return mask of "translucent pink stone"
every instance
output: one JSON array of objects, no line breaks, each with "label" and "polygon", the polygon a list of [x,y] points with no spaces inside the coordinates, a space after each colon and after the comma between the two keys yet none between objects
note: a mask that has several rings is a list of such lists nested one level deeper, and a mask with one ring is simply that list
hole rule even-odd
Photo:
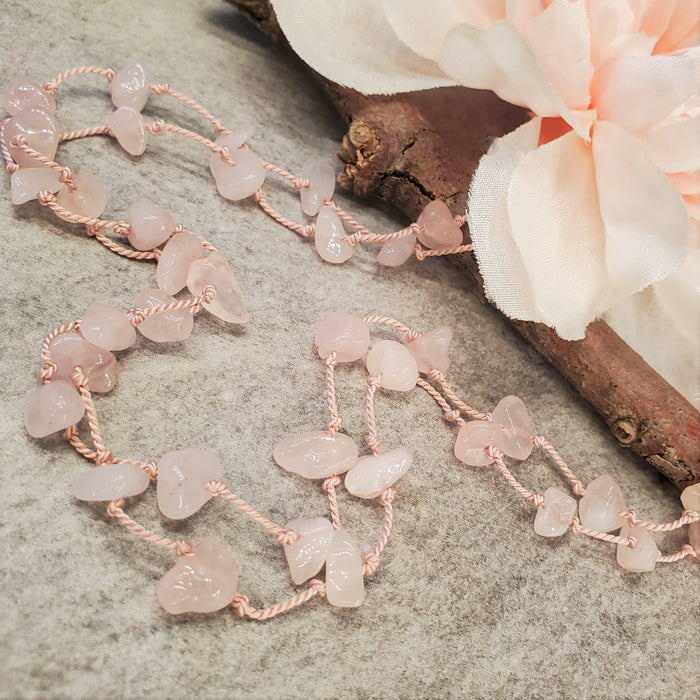
[{"label": "translucent pink stone", "polygon": [[163,249],[157,265],[156,275],[158,287],[171,294],[176,294],[186,286],[188,274],[193,261],[202,257],[203,251],[201,240],[195,235],[188,232],[181,232],[172,236]]},{"label": "translucent pink stone", "polygon": [[204,307],[211,313],[225,321],[235,323],[246,323],[249,319],[249,314],[240,289],[236,281],[232,270],[224,258],[217,252],[212,252],[207,257],[195,260],[191,263],[187,278],[187,285],[192,295],[200,295],[206,286],[211,285],[216,288],[216,296],[211,303],[204,303]]},{"label": "translucent pink stone", "polygon": [[21,168],[11,175],[11,190],[12,204],[19,205],[31,200],[36,199],[38,192],[45,190],[54,193],[58,191],[62,185],[59,181],[60,174],[55,170],[44,167],[35,167],[31,168]]},{"label": "translucent pink stone", "polygon": [[412,235],[408,235],[396,239],[390,240],[382,246],[377,259],[379,264],[390,267],[394,267],[402,265],[413,255],[416,242],[416,236]]},{"label": "translucent pink stone", "polygon": [[125,151],[131,155],[136,156],[142,155],[146,148],[147,138],[145,128],[145,122],[140,112],[130,107],[120,107],[107,117],[106,124],[109,128],[114,136]]},{"label": "translucent pink stone", "polygon": [[415,385],[418,379],[418,371],[416,360],[403,344],[390,340],[380,340],[374,344],[367,355],[366,364],[369,374],[375,376],[380,376],[380,386],[385,389],[400,391],[410,391]]},{"label": "translucent pink stone", "polygon": [[115,356],[109,351],[94,345],[86,340],[77,331],[70,331],[56,337],[51,343],[49,347],[52,362],[57,366],[56,378],[63,379],[70,381],[75,367],[79,365],[88,379],[88,387],[91,392],[105,393],[111,390],[117,384],[119,376],[119,367]]},{"label": "translucent pink stone", "polygon": [[34,108],[40,109],[51,115],[55,114],[55,100],[53,96],[36,83],[26,76],[18,76],[12,83],[4,97],[3,103],[3,107],[10,115],[14,115],[23,110]]},{"label": "translucent pink stone", "polygon": [[407,343],[406,347],[416,360],[419,372],[427,373],[433,369],[446,373],[449,366],[449,359],[448,348],[453,336],[451,328],[447,326],[443,326],[422,335],[415,340]]},{"label": "translucent pink stone", "polygon": [[207,538],[194,545],[192,554],[179,557],[176,563],[164,576],[159,583],[157,590],[157,597],[162,607],[170,614],[214,612],[228,606],[237,594],[238,566],[228,548],[215,538]]},{"label": "translucent pink stone", "polygon": [[695,521],[689,525],[688,533],[689,543],[694,549],[694,550],[700,554],[700,521]]},{"label": "translucent pink stone", "polygon": [[146,104],[149,95],[147,71],[142,63],[135,59],[131,59],[122,69],[117,72],[111,84],[111,91],[112,101],[116,108],[128,107],[140,112]]},{"label": "translucent pink stone", "polygon": [[454,447],[455,456],[465,464],[478,467],[487,466],[494,461],[486,454],[486,448],[494,444],[495,437],[499,430],[497,425],[492,421],[473,420],[465,423],[460,429]]},{"label": "translucent pink stone", "polygon": [[587,486],[586,491],[579,504],[579,515],[581,523],[585,527],[602,532],[609,532],[619,528],[627,521],[618,515],[618,512],[626,510],[626,506],[624,496],[620,488],[610,475],[605,474],[598,477]]},{"label": "translucent pink stone", "polygon": [[311,431],[291,436],[279,443],[274,449],[273,457],[279,466],[288,471],[310,479],[321,479],[329,476],[343,473],[350,469],[357,460],[358,451],[355,442],[346,435],[339,433],[332,437],[325,431]]},{"label": "translucent pink stone", "polygon": [[55,117],[43,110],[34,107],[20,111],[8,120],[4,127],[4,137],[12,157],[21,167],[32,168],[40,166],[39,161],[25,153],[22,149],[12,146],[13,140],[20,136],[24,136],[29,146],[50,159],[54,158],[57,149],[60,130]]},{"label": "translucent pink stone", "polygon": [[523,461],[531,454],[533,447],[532,440],[533,430],[528,411],[521,399],[514,396],[506,396],[498,404],[492,414],[493,421],[496,425],[500,425],[504,429],[496,436],[496,446],[509,456]]},{"label": "translucent pink stone", "polygon": [[306,215],[313,216],[317,215],[324,201],[332,198],[335,187],[335,172],[333,166],[328,161],[321,159],[312,159],[303,169],[301,177],[309,180],[309,186],[300,190],[300,194],[302,210]]},{"label": "translucent pink stone", "polygon": [[[239,148],[233,149],[229,148],[231,157],[235,163],[235,166],[229,165],[217,152],[211,156],[209,165],[216,184],[217,189],[222,196],[230,200],[236,201],[252,196],[263,184],[266,176],[266,172],[259,157],[249,148]],[[217,139],[216,143],[220,145],[227,145],[226,136],[222,136]]]},{"label": "translucent pink stone", "polygon": [[212,497],[206,487],[208,482],[221,480],[222,466],[217,456],[208,450],[200,449],[188,449],[170,452],[164,455],[158,464],[157,499],[159,508],[166,517],[173,519],[184,519],[195,513]]},{"label": "translucent pink stone", "polygon": [[620,536],[623,537],[633,536],[637,541],[636,546],[632,548],[622,544],[618,544],[617,549],[617,562],[623,568],[635,572],[648,572],[654,570],[658,558],[659,552],[655,542],[650,532],[644,528],[636,527],[630,527],[627,523],[621,527]]},{"label": "translucent pink stone", "polygon": [[329,206],[322,206],[315,224],[315,246],[321,258],[329,262],[337,264],[344,262],[354,254],[354,247],[347,241],[341,238],[346,234],[342,222],[338,215]]},{"label": "translucent pink stone", "polygon": [[300,535],[300,539],[295,543],[283,546],[285,555],[293,582],[298,585],[302,583],[318,573],[325,563],[334,532],[330,521],[325,518],[316,518],[290,521],[285,527]]},{"label": "translucent pink stone", "polygon": [[544,492],[545,508],[538,508],[534,523],[534,530],[536,534],[546,537],[557,537],[562,535],[568,530],[570,522],[576,511],[576,501],[572,498],[557,488],[551,487]]},{"label": "translucent pink stone", "polygon": [[91,305],[83,315],[80,325],[80,333],[87,341],[101,348],[114,351],[122,350],[131,346],[136,341],[136,332],[129,319],[121,310],[114,306],[98,302]]},{"label": "translucent pink stone", "polygon": [[[127,213],[126,221],[132,226],[127,238],[133,247],[139,250],[151,250],[168,240],[175,226],[175,222],[172,216],[149,200],[141,200],[131,205]],[[199,247],[201,252],[201,243]]]},{"label": "translucent pink stone", "polygon": [[336,362],[350,362],[363,358],[368,351],[370,337],[369,328],[362,318],[349,314],[338,312],[325,318],[317,327],[315,331],[315,343],[319,356],[323,359],[329,357],[332,352],[336,352]]},{"label": "translucent pink stone", "polygon": [[[193,315],[189,309],[180,309],[154,314],[147,317],[138,325],[138,330],[146,337],[156,342],[175,342],[187,339],[191,334],[193,327]],[[145,310],[177,301],[174,297],[159,289],[147,289],[139,292],[134,302],[134,308]]]},{"label": "translucent pink stone", "polygon": [[105,210],[106,204],[106,197],[103,187],[97,179],[90,171],[85,170],[73,175],[73,183],[77,189],[71,192],[66,185],[60,190],[57,196],[57,203],[70,212],[77,215],[95,218],[99,218]]},{"label": "translucent pink stone", "polygon": [[84,402],[76,389],[71,383],[58,379],[41,385],[30,391],[27,397],[24,409],[24,420],[27,431],[32,437],[39,438],[44,437],[78,423],[84,414],[85,408]]},{"label": "translucent pink stone", "polygon": [[216,144],[227,148],[232,152],[242,147],[250,138],[255,132],[255,127],[251,124],[240,124],[231,129],[229,134],[220,134],[216,140]]},{"label": "translucent pink stone", "polygon": [[699,483],[686,487],[682,492],[680,498],[684,509],[700,512],[700,483]]},{"label": "translucent pink stone", "polygon": [[343,528],[340,528],[334,532],[326,562],[326,594],[328,602],[332,605],[338,607],[358,607],[364,600],[365,595],[361,556],[359,548],[354,537]]},{"label": "translucent pink stone", "polygon": [[398,448],[384,454],[364,456],[359,458],[355,465],[348,471],[345,477],[345,486],[348,492],[357,497],[368,499],[374,498],[380,495],[406,473],[412,464],[413,458],[413,451],[405,448]]},{"label": "translucent pink stone", "polygon": [[76,480],[73,486],[73,496],[82,501],[109,501],[119,498],[125,498],[135,496],[147,490],[150,480],[148,474],[137,465],[125,463],[123,464],[109,464],[88,469]]},{"label": "translucent pink stone", "polygon": [[423,227],[423,231],[418,234],[418,240],[426,247],[435,249],[440,248],[452,248],[461,245],[463,241],[463,234],[445,203],[440,200],[433,200],[423,209],[416,223]]}]

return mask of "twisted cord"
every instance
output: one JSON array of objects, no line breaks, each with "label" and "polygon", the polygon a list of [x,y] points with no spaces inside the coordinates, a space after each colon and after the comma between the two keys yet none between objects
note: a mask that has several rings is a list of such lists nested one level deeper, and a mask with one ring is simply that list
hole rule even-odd
[{"label": "twisted cord", "polygon": [[240,593],[234,598],[231,605],[240,618],[245,616],[259,621],[270,619],[280,614],[288,611],[310,600],[315,597],[325,597],[326,593],[325,583],[317,579],[311,579],[309,583],[309,588],[297,595],[291,598],[264,609],[258,609],[250,605],[248,597],[244,594]]}]

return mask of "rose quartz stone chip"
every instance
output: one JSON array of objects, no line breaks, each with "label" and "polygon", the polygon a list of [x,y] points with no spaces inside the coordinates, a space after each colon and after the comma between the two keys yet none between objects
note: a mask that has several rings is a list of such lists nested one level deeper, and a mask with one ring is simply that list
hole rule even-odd
[{"label": "rose quartz stone chip", "polygon": [[686,487],[682,492],[680,498],[684,509],[700,512],[700,483]]},{"label": "rose quartz stone chip", "polygon": [[168,240],[175,226],[175,222],[172,216],[149,200],[141,200],[131,205],[125,218],[131,227],[128,237],[129,241],[133,247],[139,250],[151,250]]},{"label": "rose quartz stone chip", "polygon": [[321,479],[329,476],[343,473],[352,467],[357,460],[358,451],[355,442],[346,435],[339,433],[332,437],[325,431],[311,431],[292,436],[279,443],[274,449],[273,457],[279,466],[288,471],[310,479]]},{"label": "rose quartz stone chip", "polygon": [[332,605],[338,607],[358,607],[364,600],[365,594],[361,555],[355,538],[342,527],[334,532],[326,562],[326,594],[328,602]]},{"label": "rose quartz stone chip", "polygon": [[220,154],[215,153],[211,156],[209,165],[218,190],[222,197],[235,201],[244,199],[254,194],[263,184],[266,176],[266,172],[259,157],[250,148],[239,148],[250,133],[246,130],[241,129],[229,134],[224,134],[218,137],[215,143],[228,148],[235,167],[223,160]]},{"label": "rose quartz stone chip", "polygon": [[385,389],[400,391],[410,391],[415,385],[418,379],[418,371],[416,360],[403,344],[390,340],[380,340],[373,345],[367,356],[366,365],[370,375],[380,376],[380,386]]},{"label": "rose quartz stone chip", "polygon": [[303,169],[301,177],[309,181],[308,187],[301,189],[300,194],[302,210],[306,215],[313,216],[317,215],[324,201],[332,198],[335,187],[335,172],[332,164],[322,159],[312,159]]},{"label": "rose quartz stone chip", "polygon": [[499,430],[497,425],[492,421],[475,420],[466,422],[460,429],[454,447],[455,456],[464,463],[471,466],[482,467],[490,464],[494,461],[487,455],[486,448],[494,444],[496,435]]},{"label": "rose quartz stone chip", "polygon": [[689,525],[688,536],[689,540],[689,544],[693,547],[696,552],[700,554],[700,521],[695,521]]},{"label": "rose quartz stone chip", "polygon": [[94,345],[86,340],[76,331],[70,331],[56,337],[51,343],[49,347],[52,362],[57,366],[56,378],[70,380],[76,366],[80,366],[88,381],[88,387],[91,392],[105,393],[111,390],[117,384],[119,376],[119,367],[115,356],[109,351]]},{"label": "rose quartz stone chip", "polygon": [[162,607],[170,614],[195,613],[207,613],[219,610],[230,604],[237,594],[238,566],[228,548],[215,538],[207,538],[195,545],[191,554],[179,557],[176,563],[165,575],[158,584],[157,597]]},{"label": "rose quartz stone chip", "polygon": [[128,107],[138,112],[142,110],[146,103],[149,95],[147,71],[142,63],[135,59],[130,59],[122,69],[117,72],[111,83],[111,94],[113,103],[117,108]]},{"label": "rose quartz stone chip", "polygon": [[216,289],[216,295],[212,302],[202,304],[211,313],[225,321],[235,323],[246,323],[249,319],[249,314],[233,272],[225,259],[217,252],[212,252],[207,257],[195,260],[191,263],[187,278],[187,287],[193,295],[200,295],[206,286],[211,285]]},{"label": "rose quartz stone chip", "polygon": [[150,480],[148,474],[136,464],[122,463],[104,465],[86,470],[75,482],[73,486],[73,496],[82,501],[110,501],[115,499],[135,496],[147,490]]},{"label": "rose quartz stone chip", "polygon": [[128,317],[121,310],[114,306],[102,303],[94,303],[87,310],[81,319],[80,328],[81,335],[89,342],[101,348],[116,351],[125,349],[131,346],[136,340],[136,332]]},{"label": "rose quartz stone chip", "polygon": [[315,246],[321,258],[329,262],[337,264],[347,261],[354,253],[354,247],[347,241],[341,238],[346,234],[342,222],[334,210],[324,204],[321,208],[315,224]]},{"label": "rose quartz stone chip", "polygon": [[146,137],[145,122],[140,112],[130,107],[120,107],[107,117],[106,124],[112,133],[124,150],[131,155],[136,156],[142,155],[146,148]]},{"label": "rose quartz stone chip", "polygon": [[55,194],[62,186],[59,180],[60,175],[57,171],[43,167],[33,167],[31,168],[21,168],[11,175],[11,196],[13,205],[19,205],[31,200],[36,199],[39,191],[48,191]]},{"label": "rose quartz stone chip", "polygon": [[203,249],[201,241],[196,235],[183,231],[172,236],[163,249],[157,265],[156,275],[158,286],[166,292],[172,294],[176,294],[186,286],[190,267],[193,261],[203,256]]},{"label": "rose quartz stone chip", "polygon": [[514,396],[506,396],[498,404],[492,414],[493,422],[504,429],[497,435],[496,446],[509,456],[523,461],[531,454],[533,447],[532,438],[533,430],[528,411],[522,400]]},{"label": "rose quartz stone chip", "polygon": [[11,84],[4,98],[3,107],[10,115],[14,115],[23,110],[34,108],[40,109],[51,115],[55,114],[55,100],[53,96],[42,87],[26,76],[18,76]]},{"label": "rose quartz stone chip", "polygon": [[[186,308],[164,312],[156,313],[145,318],[138,326],[138,330],[146,337],[156,342],[173,342],[185,340],[190,336],[193,328],[193,316],[190,310]],[[139,292],[134,302],[134,307],[143,310],[178,301],[174,297],[159,289],[147,289]]]},{"label": "rose quartz stone chip", "polygon": [[318,354],[323,359],[329,357],[332,352],[336,353],[336,362],[350,362],[363,358],[368,351],[370,337],[369,328],[362,318],[349,314],[338,312],[325,318],[317,327],[315,331],[315,343]]},{"label": "rose quartz stone chip", "polygon": [[325,563],[334,532],[331,523],[325,518],[293,520],[284,527],[300,535],[300,539],[294,543],[284,545],[284,551],[293,582],[298,585],[318,573]]},{"label": "rose quartz stone chip", "polygon": [[348,471],[345,477],[345,486],[348,492],[357,497],[368,499],[374,498],[380,495],[407,472],[413,462],[413,451],[405,448],[398,448],[384,454],[364,456],[359,458],[355,465]]},{"label": "rose quartz stone chip", "polygon": [[461,230],[454,219],[445,203],[440,200],[432,200],[422,211],[416,223],[424,228],[418,235],[418,240],[426,247],[435,249],[440,248],[452,248],[461,245],[463,241],[463,235]]},{"label": "rose quartz stone chip", "polygon": [[568,529],[571,521],[576,511],[576,500],[556,488],[550,487],[544,492],[545,508],[538,508],[534,523],[534,530],[536,534],[546,537],[557,537],[563,535]]},{"label": "rose quartz stone chip", "polygon": [[413,254],[416,243],[416,235],[408,235],[402,237],[387,241],[381,248],[377,258],[378,263],[384,266],[393,267],[399,266],[406,262]]},{"label": "rose quartz stone chip", "polygon": [[24,136],[29,146],[50,159],[54,158],[57,149],[60,130],[58,123],[54,116],[41,109],[33,107],[21,111],[7,121],[3,131],[6,144],[12,157],[21,167],[32,168],[40,166],[39,162],[21,149],[11,145],[14,139],[20,136]]},{"label": "rose quartz stone chip", "polygon": [[610,475],[605,474],[598,477],[587,486],[586,491],[579,503],[579,516],[583,526],[601,532],[608,532],[618,529],[626,522],[623,517],[618,516],[618,512],[626,510],[626,506],[624,496],[620,488]]},{"label": "rose quartz stone chip", "polygon": [[85,411],[85,405],[79,393],[71,383],[58,379],[43,384],[29,392],[24,409],[24,417],[26,430],[32,437],[41,438],[76,424],[80,421]]},{"label": "rose quartz stone chip", "polygon": [[416,360],[419,372],[427,373],[433,369],[446,373],[449,366],[448,346],[453,336],[451,328],[447,326],[443,326],[422,335],[417,339],[406,344],[406,347]]},{"label": "rose quartz stone chip", "polygon": [[618,544],[617,549],[617,562],[623,568],[635,572],[648,572],[654,570],[659,554],[656,544],[650,532],[644,528],[636,527],[630,527],[627,523],[621,527],[620,537],[627,537],[632,536],[638,541],[634,549],[623,544]]},{"label": "rose quartz stone chip", "polygon": [[103,187],[97,179],[90,171],[85,170],[73,175],[73,183],[77,189],[72,192],[65,185],[59,192],[57,196],[57,203],[70,212],[77,215],[95,218],[100,217],[106,208],[106,197]]}]

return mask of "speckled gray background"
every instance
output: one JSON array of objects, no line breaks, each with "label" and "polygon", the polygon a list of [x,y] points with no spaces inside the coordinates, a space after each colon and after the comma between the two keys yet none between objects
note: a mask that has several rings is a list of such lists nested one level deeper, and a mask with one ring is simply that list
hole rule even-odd
[{"label": "speckled gray background", "polygon": [[[377,397],[378,425],[384,445],[416,448],[415,466],[397,487],[395,532],[359,610],[339,610],[319,600],[266,624],[237,619],[229,610],[206,616],[170,617],[159,608],[153,592],[173,555],[135,540],[104,515],[104,508],[78,503],[69,496],[72,481],[85,465],[58,437],[35,441],[26,436],[21,423],[22,396],[35,385],[40,341],[50,328],[80,315],[93,300],[115,301],[127,309],[137,291],[154,283],[154,266],[122,260],[32,203],[12,208],[7,185],[0,201],[3,312],[2,483],[0,494],[0,693],[3,697],[116,698],[547,697],[691,698],[699,696],[698,564],[688,560],[645,575],[627,574],[615,566],[613,546],[568,535],[549,542],[532,533],[533,511],[493,471],[464,469],[452,456],[453,431],[424,392]],[[378,268],[372,247],[358,250],[353,260],[340,268],[320,263],[311,244],[275,225],[250,203],[234,204],[219,199],[207,170],[207,152],[174,136],[162,135],[140,159],[130,159],[104,137],[66,145],[58,151],[61,163],[94,170],[108,189],[108,214],[119,217],[137,197],[149,197],[171,209],[180,223],[210,239],[232,262],[252,313],[246,328],[228,328],[202,313],[191,340],[173,349],[144,341],[121,355],[123,374],[117,391],[97,400],[108,446],[118,455],[147,459],[181,447],[208,446],[221,455],[230,487],[278,522],[327,512],[317,485],[281,472],[269,457],[275,442],[296,431],[320,428],[326,420],[323,376],[310,339],[316,322],[332,310],[389,314],[420,330],[449,323],[454,329],[450,377],[458,392],[475,406],[490,409],[507,392],[523,397],[536,423],[586,481],[606,471],[614,475],[640,515],[658,521],[671,520],[681,511],[676,492],[643,463],[619,447],[587,405],[490,309],[479,304],[447,260],[412,261],[399,271]],[[251,143],[264,158],[297,172],[311,155],[333,156],[344,126],[295,58],[271,45],[223,1],[7,2],[0,27],[3,87],[22,70],[43,82],[64,69],[83,64],[117,67],[136,50],[149,59],[159,78],[199,100],[229,125],[251,121],[258,126]],[[161,533],[191,538],[217,534],[235,551],[242,567],[240,586],[259,607],[293,595],[279,545],[223,502],[212,502],[190,521],[174,524],[159,517],[151,491],[128,505],[130,514]],[[101,123],[110,108],[103,79],[91,76],[72,80],[59,95],[58,117],[66,129]],[[348,434],[362,442],[363,369],[355,364],[338,371],[339,400]],[[366,551],[380,532],[382,514],[376,503],[358,502],[341,493],[342,518]],[[563,482],[539,455],[516,468],[523,482],[537,491]],[[405,223],[399,217],[341,197],[372,230],[389,231]],[[171,100],[151,97],[147,111],[202,130],[203,124]],[[295,195],[272,181],[268,197],[293,218],[300,217]],[[662,550],[675,551],[686,537],[684,531],[658,538]]]}]

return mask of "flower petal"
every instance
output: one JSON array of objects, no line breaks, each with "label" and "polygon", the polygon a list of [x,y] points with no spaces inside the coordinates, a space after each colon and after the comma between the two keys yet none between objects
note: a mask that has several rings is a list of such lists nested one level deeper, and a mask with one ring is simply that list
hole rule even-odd
[{"label": "flower petal", "polygon": [[700,114],[691,118],[682,118],[671,123],[666,123],[656,127],[643,136],[642,140],[646,147],[650,157],[661,170],[667,173],[677,173],[700,168]]}]

